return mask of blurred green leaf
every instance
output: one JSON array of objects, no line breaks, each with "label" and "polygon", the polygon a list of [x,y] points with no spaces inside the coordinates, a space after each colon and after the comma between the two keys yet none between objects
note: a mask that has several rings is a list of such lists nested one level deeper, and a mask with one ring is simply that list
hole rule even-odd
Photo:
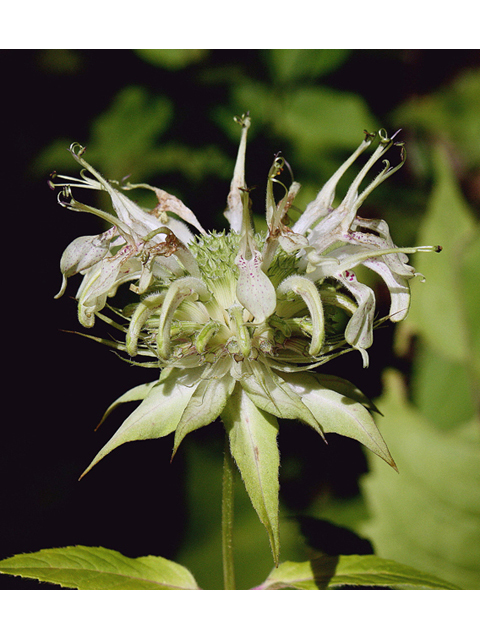
[{"label": "blurred green leaf", "polygon": [[463,73],[448,87],[443,87],[435,93],[420,96],[416,96],[398,107],[394,115],[395,120],[417,130],[422,133],[444,141],[461,153],[462,161],[471,166],[477,165],[480,161],[480,120],[478,110],[480,102],[480,69],[472,69]]},{"label": "blurred green leaf", "polygon": [[[464,308],[464,318],[467,329],[467,339],[471,348],[472,358],[468,360],[472,365],[472,373],[477,377],[477,381],[480,381],[480,296],[479,292],[480,274],[480,225],[477,225],[476,232],[469,243],[465,246],[460,267],[461,290]],[[480,401],[478,394],[476,399]]]},{"label": "blurred green leaf", "polygon": [[[426,284],[416,282],[413,290],[411,310],[407,321],[424,340],[444,357],[463,364],[474,361],[478,364],[479,352],[475,353],[472,342],[472,334],[478,335],[478,318],[472,318],[471,312],[466,313],[466,309],[471,309],[477,304],[467,297],[478,298],[478,291],[472,289],[471,275],[464,282],[463,265],[468,254],[467,274],[478,273],[479,265],[474,263],[475,253],[480,232],[480,228],[461,193],[445,153],[441,148],[436,148],[434,158],[435,184],[425,217],[420,227],[417,243],[421,245],[441,244],[444,250],[438,256],[427,253],[420,253],[415,256],[415,266],[426,278]],[[468,325],[470,318],[474,321],[472,328]]]},{"label": "blurred green leaf", "polygon": [[284,589],[300,589],[304,590],[333,589],[344,586],[377,587],[385,587],[401,589],[459,589],[455,585],[394,561],[382,559],[373,555],[350,555],[346,556],[320,556],[308,562],[285,562],[273,570],[261,588],[273,590]]},{"label": "blurred green leaf", "polygon": [[282,82],[287,82],[305,78],[317,78],[330,72],[336,69],[343,64],[350,54],[350,50],[340,49],[274,49],[265,51],[270,69],[275,80]]},{"label": "blurred green leaf", "polygon": [[173,114],[173,107],[170,100],[162,96],[151,96],[143,87],[129,86],[118,93],[109,109],[99,116],[92,124],[91,134],[88,149],[92,164],[98,164],[110,178],[120,179],[134,170],[137,177],[148,175],[157,168],[156,147],[159,137],[164,133],[171,121]]},{"label": "blurred green leaf", "polygon": [[170,70],[175,71],[204,60],[208,54],[208,49],[137,49],[136,54],[143,60],[151,64]]},{"label": "blurred green leaf", "polygon": [[[152,173],[169,169],[159,164],[157,144],[159,139],[170,123],[173,113],[173,107],[170,100],[163,97],[151,96],[145,88],[138,86],[129,86],[120,91],[113,100],[109,108],[100,115],[92,122],[89,141],[77,140],[87,146],[89,162],[108,178],[120,180],[127,175],[134,173],[134,180],[144,179]],[[35,161],[34,171],[48,174],[54,169],[65,171],[75,170],[79,166],[68,153],[69,145],[76,140],[57,140],[46,148]]]},{"label": "blurred green leaf", "polygon": [[356,148],[363,138],[363,130],[376,130],[375,122],[362,98],[356,94],[337,91],[326,87],[304,87],[294,91],[286,97],[284,106],[279,118],[275,120],[277,131],[288,137],[298,146],[301,151],[309,152],[313,151],[317,152],[334,149],[346,149],[350,151]]},{"label": "blurred green leaf", "polygon": [[468,420],[475,414],[476,408],[472,386],[473,380],[470,372],[462,364],[447,358],[435,349],[427,345],[422,341],[418,341],[415,358],[412,369],[411,387],[412,391],[412,400],[423,416],[440,428],[454,428],[459,424]]},{"label": "blurred green leaf", "polygon": [[426,282],[415,285],[411,312],[405,324],[413,326],[413,331],[420,336],[419,346],[413,366],[412,385],[412,399],[423,415],[439,427],[453,427],[471,418],[478,409],[480,401],[480,340],[479,325],[480,309],[478,289],[480,278],[480,228],[463,198],[444,152],[437,148],[434,158],[436,182],[418,238],[418,244],[440,243],[443,247],[441,255],[417,254],[414,259],[418,270],[426,276]]},{"label": "blurred green leaf", "polygon": [[[400,374],[390,371],[385,379],[385,392],[377,404],[385,417],[377,419],[379,426],[395,457],[400,475],[395,474],[375,457],[369,455],[370,473],[363,482],[363,491],[372,519],[363,525],[361,532],[371,540],[378,555],[411,565],[455,583],[463,588],[480,589],[480,424],[477,416],[449,431],[438,430],[406,399],[406,392]],[[449,403],[448,395],[443,402]]]},{"label": "blurred green leaf", "polygon": [[187,569],[162,557],[148,556],[134,559],[124,556],[118,552],[98,547],[75,546],[55,549],[46,549],[33,553],[20,554],[0,562],[0,573],[35,579],[73,589],[88,590],[159,590],[198,589],[195,579]]},{"label": "blurred green leaf", "polygon": [[[348,93],[325,87],[303,85],[291,90],[281,90],[274,85],[270,86],[263,83],[247,80],[234,86],[232,98],[238,112],[250,111],[254,127],[262,129],[267,125],[271,127],[275,135],[289,139],[293,145],[303,151],[325,154],[334,149],[345,149],[349,151],[357,147],[364,137],[363,130],[376,130],[376,123],[363,98],[353,93]],[[228,117],[229,132],[239,135]]]}]

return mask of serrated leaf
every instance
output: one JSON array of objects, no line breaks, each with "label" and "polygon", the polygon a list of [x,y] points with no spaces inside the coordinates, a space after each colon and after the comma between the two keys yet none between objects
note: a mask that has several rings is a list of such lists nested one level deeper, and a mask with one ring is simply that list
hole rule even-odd
[{"label": "serrated leaf", "polygon": [[279,503],[278,499],[279,489],[278,471],[279,467],[279,454],[277,442],[278,426],[276,419],[256,407],[238,384],[221,416],[229,437],[231,452],[239,469],[246,488],[252,503],[261,521],[267,530],[275,563],[278,562],[279,550],[279,526],[278,519]]},{"label": "serrated leaf", "polygon": [[193,576],[185,567],[161,557],[149,556],[132,559],[117,552],[99,547],[72,546],[63,548],[47,549],[32,553],[20,554],[0,562],[0,573],[35,579],[73,589],[86,590],[162,590],[199,589]]},{"label": "serrated leaf", "polygon": [[283,563],[273,570],[265,582],[258,588],[271,590],[286,589],[318,590],[325,589],[333,589],[344,586],[377,587],[389,587],[395,589],[431,589],[446,590],[459,589],[455,585],[408,566],[372,555],[325,556],[317,557],[307,562],[287,562]]},{"label": "serrated leaf", "polygon": [[336,571],[329,584],[330,589],[346,585],[369,586],[388,587],[402,589],[429,589],[450,590],[460,589],[456,585],[414,568],[394,561],[381,558],[374,555],[352,556],[340,556]]},{"label": "serrated leaf", "polygon": [[[436,574],[465,588],[480,589],[480,424],[477,417],[447,430],[439,430],[408,401],[404,384],[399,374],[389,370],[384,382],[385,393],[378,404],[386,418],[379,418],[380,425],[395,455],[400,472],[397,477],[385,472],[384,465],[378,464],[373,455],[369,461],[370,473],[362,482],[363,493],[372,518],[361,527],[361,533],[370,539],[379,554]],[[443,400],[449,402],[448,393]]]}]

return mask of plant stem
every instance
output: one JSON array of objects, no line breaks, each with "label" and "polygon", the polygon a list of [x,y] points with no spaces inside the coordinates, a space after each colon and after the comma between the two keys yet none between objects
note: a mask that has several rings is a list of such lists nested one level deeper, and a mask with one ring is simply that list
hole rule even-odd
[{"label": "plant stem", "polygon": [[234,484],[235,464],[230,452],[230,447],[228,435],[226,433],[223,470],[222,495],[222,548],[223,564],[224,586],[224,590],[235,590],[233,547],[233,526],[234,504]]}]

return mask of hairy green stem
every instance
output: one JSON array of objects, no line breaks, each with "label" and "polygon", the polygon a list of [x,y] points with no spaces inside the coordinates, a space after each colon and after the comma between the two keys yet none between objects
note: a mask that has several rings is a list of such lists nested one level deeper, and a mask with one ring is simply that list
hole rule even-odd
[{"label": "hairy green stem", "polygon": [[222,496],[222,548],[223,564],[224,590],[235,590],[233,547],[233,526],[234,504],[234,484],[235,464],[230,451],[229,437],[227,433],[225,441],[225,447],[223,469]]}]

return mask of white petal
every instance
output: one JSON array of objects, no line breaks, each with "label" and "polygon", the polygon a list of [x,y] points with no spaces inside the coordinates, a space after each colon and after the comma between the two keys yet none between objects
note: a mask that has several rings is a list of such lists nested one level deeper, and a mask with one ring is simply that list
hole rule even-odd
[{"label": "white petal", "polygon": [[365,261],[364,265],[376,272],[383,278],[389,290],[391,298],[391,303],[389,313],[391,322],[398,322],[404,319],[408,313],[410,305],[410,288],[407,279],[391,271],[389,267],[383,262],[382,257],[378,259],[370,259]]},{"label": "white petal", "polygon": [[373,321],[375,309],[375,298],[373,290],[368,286],[358,282],[353,272],[346,272],[336,278],[352,293],[355,298],[359,307],[353,314],[345,330],[345,337],[348,343],[358,349],[366,349],[370,347],[373,341]]},{"label": "white petal", "polygon": [[60,264],[60,268],[63,275],[63,280],[61,289],[55,298],[59,298],[64,293],[66,286],[67,278],[88,269],[100,261],[108,253],[114,229],[114,227],[108,231],[99,235],[93,236],[84,236],[77,238],[69,244],[63,253]]},{"label": "white petal", "polygon": [[252,259],[247,260],[241,255],[237,256],[235,263],[239,269],[239,277],[236,290],[237,298],[242,305],[253,315],[255,322],[262,323],[274,313],[276,306],[276,294],[275,289],[269,278],[262,269],[262,258],[260,252],[254,250]]}]

